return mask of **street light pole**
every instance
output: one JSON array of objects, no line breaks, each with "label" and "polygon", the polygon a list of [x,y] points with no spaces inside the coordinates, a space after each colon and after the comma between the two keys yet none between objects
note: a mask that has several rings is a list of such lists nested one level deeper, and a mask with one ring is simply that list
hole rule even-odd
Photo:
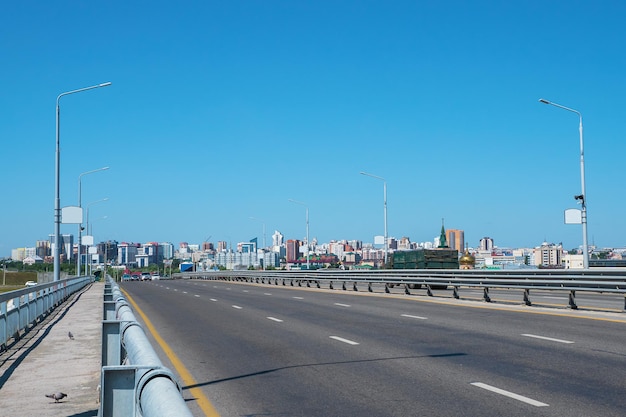
[{"label": "street light pole", "polygon": [[76,273],[79,277],[81,273],[81,265],[82,245],[81,241],[82,233],[82,210],[81,199],[82,201],[81,192],[82,187],[81,180],[82,176],[85,175],[109,169],[108,165],[107,167],[104,167],[86,172],[80,174],[78,180],[78,207],[81,208],[81,222],[78,226],[78,253],[76,265]]},{"label": "street light pole", "polygon": [[289,201],[304,206],[306,210],[305,212],[306,216],[306,262],[307,270],[310,270],[309,249],[309,211],[308,207],[305,203],[291,199],[289,199]]},{"label": "street light pole", "polygon": [[387,220],[387,184],[385,179],[381,177],[368,173],[364,172],[360,172],[361,175],[363,175],[378,179],[383,181],[384,207],[384,263],[386,267],[388,258],[388,243]]},{"label": "street light pole", "polygon": [[61,218],[60,195],[60,100],[63,96],[81,92],[97,88],[104,87],[111,85],[111,82],[107,82],[101,84],[61,93],[56,100],[56,140],[55,163],[55,195],[54,218],[54,234],[55,238],[54,253],[54,266],[53,281],[60,281],[60,230]]},{"label": "street light pole", "polygon": [[575,199],[581,201],[581,219],[583,239],[583,268],[588,270],[589,266],[588,237],[587,232],[587,219],[585,177],[584,153],[583,130],[582,114],[578,111],[574,109],[549,101],[542,98],[539,102],[557,107],[577,114],[579,118],[579,130],[580,152],[580,165],[581,187],[581,195],[575,197]]},{"label": "street light pole", "polygon": [[[108,197],[87,204],[86,215],[86,230],[88,235],[92,235],[91,234],[89,227],[89,210],[90,206],[98,203],[103,202],[108,200]],[[87,263],[85,266],[85,273],[86,275],[88,271],[87,268]],[[91,268],[91,262],[90,260],[89,265]]]}]

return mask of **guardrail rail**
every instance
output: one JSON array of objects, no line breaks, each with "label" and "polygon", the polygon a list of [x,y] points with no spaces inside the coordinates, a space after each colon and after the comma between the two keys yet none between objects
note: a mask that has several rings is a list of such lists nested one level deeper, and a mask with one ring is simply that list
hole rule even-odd
[{"label": "guardrail rail", "polygon": [[11,340],[17,340],[51,312],[71,295],[92,282],[94,278],[87,276],[64,279],[49,283],[45,283],[21,289],[0,294],[0,351],[5,350],[9,344]]},{"label": "guardrail rail", "polygon": [[397,269],[362,271],[364,270],[345,270],[323,269],[312,271],[291,270],[257,271],[258,270],[188,272],[174,274],[174,278],[244,281],[280,285],[316,286],[320,289],[322,284],[333,290],[338,285],[344,290],[351,289],[358,292],[358,286],[367,285],[368,291],[372,292],[372,284],[384,285],[385,292],[390,292],[389,287],[402,286],[406,294],[411,294],[411,290],[424,288],[428,296],[434,296],[433,289],[451,289],[454,298],[460,298],[461,288],[482,288],[484,301],[492,302],[488,290],[498,288],[521,289],[524,304],[531,306],[530,290],[550,290],[569,291],[568,304],[570,308],[577,309],[576,298],[576,291],[624,294],[624,310],[626,310],[626,269],[616,268],[594,268],[585,270],[560,270],[538,269],[512,270],[451,270],[435,269],[429,270]]},{"label": "guardrail rail", "polygon": [[103,313],[102,350],[102,367],[99,417],[192,417],[182,395],[182,389],[173,373],[163,365],[149,342],[141,325],[137,322],[130,306],[116,283],[108,277],[105,287]]}]

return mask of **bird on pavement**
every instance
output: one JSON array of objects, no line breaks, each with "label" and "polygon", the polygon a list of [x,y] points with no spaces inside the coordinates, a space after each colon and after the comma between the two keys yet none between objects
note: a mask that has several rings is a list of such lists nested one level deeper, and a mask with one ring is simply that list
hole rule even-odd
[{"label": "bird on pavement", "polygon": [[57,403],[62,399],[68,396],[67,395],[67,394],[60,392],[55,392],[57,393],[49,394],[45,394],[46,397],[54,399]]},{"label": "bird on pavement", "polygon": [[74,340],[74,336],[71,331],[69,332],[68,333],[68,337],[72,340]]}]

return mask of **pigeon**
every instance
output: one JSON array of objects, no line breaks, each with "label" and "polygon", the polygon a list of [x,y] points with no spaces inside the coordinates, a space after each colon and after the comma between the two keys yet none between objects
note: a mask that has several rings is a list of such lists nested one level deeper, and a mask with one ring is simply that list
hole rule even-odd
[{"label": "pigeon", "polygon": [[47,394],[45,395],[46,397],[54,399],[57,403],[62,399],[68,396],[67,395],[67,394],[61,392],[57,392],[52,394]]},{"label": "pigeon", "polygon": [[68,337],[72,340],[74,340],[74,336],[71,331],[69,332],[68,333]]}]

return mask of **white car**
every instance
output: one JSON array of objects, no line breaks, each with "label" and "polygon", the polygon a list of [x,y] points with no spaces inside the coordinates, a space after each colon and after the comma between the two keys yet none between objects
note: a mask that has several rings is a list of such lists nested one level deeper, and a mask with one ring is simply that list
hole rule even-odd
[{"label": "white car", "polygon": [[25,284],[26,287],[30,287],[38,285],[37,282],[33,281],[27,281]]}]

